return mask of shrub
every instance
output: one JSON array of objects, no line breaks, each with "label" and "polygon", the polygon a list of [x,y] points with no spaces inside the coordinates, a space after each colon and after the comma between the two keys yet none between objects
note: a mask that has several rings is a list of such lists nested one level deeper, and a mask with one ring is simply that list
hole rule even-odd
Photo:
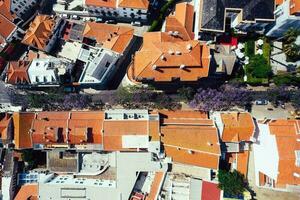
[{"label": "shrub", "polygon": [[272,69],[270,65],[268,63],[266,59],[261,55],[256,55],[252,57],[251,57],[248,65],[246,65],[246,70],[247,74],[255,78],[267,78],[271,77],[272,73]]},{"label": "shrub", "polygon": [[236,170],[232,171],[233,172],[223,170],[219,170],[218,173],[218,177],[219,183],[218,187],[223,190],[224,190],[225,195],[226,194],[235,196],[243,194],[247,185],[243,175],[237,171]]},{"label": "shrub", "polygon": [[249,57],[253,56],[255,52],[255,41],[253,40],[248,40],[245,44],[245,55]]}]

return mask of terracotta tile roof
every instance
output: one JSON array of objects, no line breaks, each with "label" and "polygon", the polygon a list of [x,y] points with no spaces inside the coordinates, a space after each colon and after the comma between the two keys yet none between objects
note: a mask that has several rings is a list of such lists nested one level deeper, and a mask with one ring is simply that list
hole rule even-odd
[{"label": "terracotta tile roof", "polygon": [[118,1],[114,0],[85,0],[85,4],[88,6],[103,7],[116,8],[116,2]]},{"label": "terracotta tile roof", "polygon": [[148,128],[148,121],[144,120],[106,120],[104,121],[103,130],[103,136],[104,134],[103,140],[104,150],[110,150],[108,151],[117,150],[115,151],[122,150],[127,150],[122,147],[122,136],[127,135],[149,135]]},{"label": "terracotta tile roof", "polygon": [[300,135],[299,121],[293,120],[272,120],[269,124],[271,134],[275,135],[276,139],[279,156],[279,164],[278,175],[276,185],[276,187],[286,187],[286,184],[295,185],[300,185],[300,179],[294,176],[293,174],[296,173],[300,174],[300,167],[295,166],[296,160],[295,150],[300,150],[300,143],[296,140],[300,139]]},{"label": "terracotta tile roof", "polygon": [[19,60],[21,61],[14,61],[9,63],[9,67],[7,73],[7,82],[11,84],[24,83],[30,83],[28,72],[29,67],[31,62],[27,61],[23,61]]},{"label": "terracotta tile roof", "polygon": [[117,6],[122,7],[128,8],[141,9],[148,9],[149,5],[149,0],[119,0],[119,5]]},{"label": "terracotta tile roof", "polygon": [[22,185],[20,189],[17,193],[15,198],[13,199],[16,200],[37,200],[38,198],[38,184],[24,184],[26,185]]},{"label": "terracotta tile roof", "polygon": [[8,127],[11,120],[12,119],[10,114],[6,113],[0,113],[0,137],[3,141],[4,140],[8,139],[9,136],[7,135],[8,133]]},{"label": "terracotta tile roof", "polygon": [[290,14],[293,14],[300,13],[300,1],[298,0],[291,0],[290,5]]},{"label": "terracotta tile roof", "polygon": [[23,39],[22,42],[23,43],[41,50],[45,50],[45,48],[55,26],[55,21],[51,16],[43,15],[38,15],[30,25],[29,29],[27,30],[26,34]]},{"label": "terracotta tile roof", "polygon": [[155,200],[159,193],[164,180],[164,172],[155,172],[155,174],[153,182],[152,182],[149,194],[146,198],[146,200]]},{"label": "terracotta tile roof", "polygon": [[6,18],[12,22],[14,20],[15,16],[15,14],[12,14],[10,10],[11,5],[10,4],[11,1],[9,0],[0,0],[0,15],[2,15]]},{"label": "terracotta tile roof", "polygon": [[202,183],[202,189],[201,200],[220,200],[221,198],[221,190],[219,189],[217,184],[215,183],[204,181]]},{"label": "terracotta tile roof", "polygon": [[232,164],[234,161],[237,165],[237,171],[238,171],[246,176],[247,176],[248,170],[249,155],[249,151],[243,151],[245,152],[233,153],[228,153],[228,156],[230,156],[229,161]]},{"label": "terracotta tile roof", "polygon": [[28,148],[32,148],[32,143],[31,138],[29,132],[33,120],[35,115],[34,113],[15,113],[13,114],[14,130],[14,134],[15,148],[18,149]]},{"label": "terracotta tile roof", "polygon": [[105,48],[110,49],[119,53],[123,53],[125,51],[133,37],[134,30],[132,28],[121,26],[112,25],[108,24],[104,24],[92,22],[87,22],[85,28],[83,32],[83,36],[86,37],[96,39],[97,43],[101,44]]},{"label": "terracotta tile roof", "polygon": [[219,140],[216,127],[214,127],[213,121],[206,118],[205,117],[206,114],[200,112],[194,111],[188,111],[166,112],[166,111],[161,114],[162,118],[161,131],[161,142],[163,143],[166,155],[172,157],[175,162],[177,162],[199,166],[206,167],[210,167],[216,169],[218,168],[220,152]]},{"label": "terracotta tile roof", "polygon": [[210,55],[209,48],[205,45],[195,40],[183,41],[178,38],[168,35],[168,33],[153,32],[151,33],[145,33],[143,40],[144,42],[140,51],[136,52],[133,63],[128,70],[128,76],[131,81],[139,81],[144,78],[152,78],[156,81],[163,81],[170,82],[174,78],[180,78],[181,81],[196,81],[200,78],[208,76],[210,61]]},{"label": "terracotta tile roof", "polygon": [[170,16],[166,18],[166,32],[172,31],[173,32],[178,31],[179,33],[179,37],[186,41],[189,40],[193,40],[194,38],[193,28],[194,16],[194,6],[187,3],[178,3],[180,4],[176,4],[175,14],[174,16]]},{"label": "terracotta tile roof", "polygon": [[1,26],[0,32],[1,38],[2,36],[5,40],[6,39],[15,31],[16,27],[16,25],[14,24],[8,19],[4,16],[0,14],[0,28]]},{"label": "terracotta tile roof", "polygon": [[201,167],[215,169],[219,169],[219,162],[220,156],[215,154],[211,154],[199,152],[193,152],[193,154],[190,154],[187,150],[183,149],[178,149],[177,147],[165,146],[164,145],[164,149],[167,156],[172,158],[173,162]]},{"label": "terracotta tile roof", "polygon": [[243,113],[234,112],[230,113],[221,113],[221,118],[224,125],[224,127],[222,135],[222,141],[225,142],[235,142],[246,141],[250,141],[251,137],[254,134],[255,128],[254,122],[251,115],[248,113]]},{"label": "terracotta tile roof", "polygon": [[32,140],[34,144],[66,144],[68,139],[69,144],[85,144],[89,143],[98,144],[102,144],[102,136],[101,132],[102,128],[102,123],[104,116],[104,112],[39,112],[33,121],[31,128],[32,132]]}]

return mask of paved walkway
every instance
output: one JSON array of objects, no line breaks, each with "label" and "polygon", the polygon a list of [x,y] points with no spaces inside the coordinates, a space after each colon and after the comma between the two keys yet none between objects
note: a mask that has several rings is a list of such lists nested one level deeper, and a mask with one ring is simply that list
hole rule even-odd
[{"label": "paved walkway", "polygon": [[249,186],[251,187],[255,194],[254,197],[254,199],[261,200],[299,200],[300,198],[300,194],[286,192],[282,192],[276,191],[269,189],[260,188],[255,185],[255,177],[254,162],[254,158],[253,151],[250,151],[249,162],[247,178],[248,178]]}]

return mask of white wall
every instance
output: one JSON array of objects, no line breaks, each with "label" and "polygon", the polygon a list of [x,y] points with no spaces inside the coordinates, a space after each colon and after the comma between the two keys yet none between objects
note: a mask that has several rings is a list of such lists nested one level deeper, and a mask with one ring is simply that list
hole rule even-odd
[{"label": "white wall", "polygon": [[270,130],[268,125],[264,124],[258,124],[259,129],[259,133],[257,142],[253,143],[254,159],[256,181],[256,185],[259,186],[259,172],[261,172],[268,176],[276,181],[277,179],[278,171],[279,157],[276,140],[275,136],[270,134]]}]

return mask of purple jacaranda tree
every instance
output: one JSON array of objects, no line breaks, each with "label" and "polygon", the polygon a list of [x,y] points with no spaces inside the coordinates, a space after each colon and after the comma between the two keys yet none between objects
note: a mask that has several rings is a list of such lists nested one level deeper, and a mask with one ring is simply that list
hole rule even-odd
[{"label": "purple jacaranda tree", "polygon": [[251,96],[248,91],[242,88],[239,88],[228,85],[224,86],[223,86],[218,89],[213,89],[209,88],[205,89],[199,88],[193,99],[189,104],[192,108],[204,111],[217,111],[228,110],[233,107],[237,106],[241,107],[247,105],[251,100],[250,96]]}]

